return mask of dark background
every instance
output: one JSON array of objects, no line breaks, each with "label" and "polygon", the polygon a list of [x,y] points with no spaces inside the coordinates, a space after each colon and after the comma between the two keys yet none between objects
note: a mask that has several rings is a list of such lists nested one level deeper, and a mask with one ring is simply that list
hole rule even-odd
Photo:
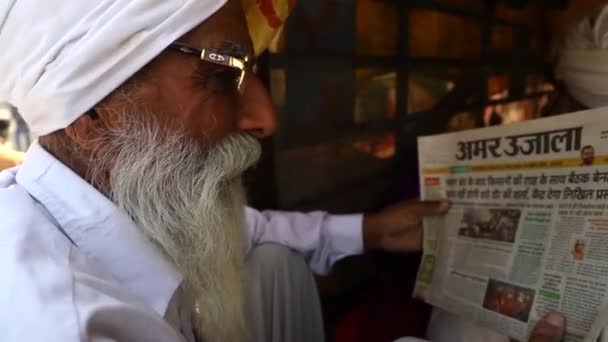
[{"label": "dark background", "polygon": [[[377,210],[394,201],[419,195],[416,139],[420,136],[527,120],[555,113],[555,104],[560,92],[552,76],[555,47],[566,26],[600,1],[573,3],[569,1],[400,0],[300,0],[287,22],[280,41],[260,59],[262,74],[278,110],[279,129],[274,138],[264,142],[264,160],[246,177],[253,207],[304,211],[321,209],[335,213],[366,212]],[[410,299],[420,255],[396,255],[375,252],[342,260],[328,277],[319,278],[329,339],[338,331],[336,339],[344,341],[344,326],[353,335],[347,340],[388,341],[399,336],[423,334],[429,308]],[[353,325],[361,325],[353,332]]]}]

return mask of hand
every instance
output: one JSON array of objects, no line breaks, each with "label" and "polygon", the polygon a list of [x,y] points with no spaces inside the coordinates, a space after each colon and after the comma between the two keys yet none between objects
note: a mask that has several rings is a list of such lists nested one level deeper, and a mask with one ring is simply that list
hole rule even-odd
[{"label": "hand", "polygon": [[549,313],[540,321],[536,324],[529,338],[529,342],[560,342],[562,339],[565,332],[566,323],[565,319],[562,314],[556,313]]},{"label": "hand", "polygon": [[396,252],[404,252],[417,251],[421,249],[422,239],[422,217],[444,214],[449,208],[449,203],[445,201],[428,201],[424,202],[417,200],[406,200],[384,209],[378,213],[365,215],[363,221],[363,236],[364,248],[368,250],[379,249]]}]

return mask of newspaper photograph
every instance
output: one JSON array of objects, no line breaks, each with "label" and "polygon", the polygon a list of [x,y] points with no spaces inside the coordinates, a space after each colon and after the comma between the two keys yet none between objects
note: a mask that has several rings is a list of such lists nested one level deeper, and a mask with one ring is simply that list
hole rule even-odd
[{"label": "newspaper photograph", "polygon": [[445,216],[425,219],[423,253],[414,292],[415,297],[519,341],[526,340],[533,325],[548,312],[559,311],[565,315],[568,323],[566,341],[583,341],[598,335],[608,299],[608,119],[604,110],[593,110],[521,123],[418,138],[421,195],[424,200],[448,199],[452,206]]}]

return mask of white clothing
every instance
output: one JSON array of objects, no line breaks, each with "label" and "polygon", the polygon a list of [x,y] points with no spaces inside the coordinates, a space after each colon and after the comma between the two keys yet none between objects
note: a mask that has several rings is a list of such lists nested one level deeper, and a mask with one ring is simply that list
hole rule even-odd
[{"label": "white clothing", "polygon": [[[0,173],[0,245],[0,266],[3,276],[0,284],[0,341],[142,341],[193,341],[187,306],[180,303],[181,276],[153,245],[142,235],[129,218],[100,193],[34,142],[26,156],[23,165]],[[273,212],[260,213],[247,208],[249,247],[266,242],[286,245],[303,254],[311,267],[322,274],[339,258],[362,252],[361,215],[332,216],[319,212],[308,215]]]},{"label": "white clothing", "polygon": [[[271,211],[260,212],[247,206],[246,211],[246,220],[248,228],[250,243],[257,244],[270,242],[290,247],[303,255],[307,263],[314,273],[321,274],[327,274],[334,263],[348,255],[363,253],[362,230],[362,215],[330,215],[321,211],[306,213]],[[252,249],[250,244],[247,249]]]},{"label": "white clothing", "polygon": [[510,338],[483,327],[481,327],[468,320],[438,308],[434,308],[427,329],[427,337],[430,341],[437,342],[509,342]]},{"label": "white clothing", "polygon": [[247,274],[247,282],[245,291],[248,332],[247,341],[256,342],[325,342],[325,332],[321,304],[315,279],[301,255],[283,246],[267,243],[255,247],[247,254],[245,267]]},{"label": "white clothing", "polygon": [[574,26],[566,38],[565,45],[561,50],[555,74],[557,78],[563,81],[570,94],[580,103],[591,108],[608,106],[608,5],[604,5],[597,18],[586,17]]},{"label": "white clothing", "polygon": [[93,107],[179,38],[204,21],[224,5],[227,0],[190,0],[170,1],[148,0],[1,0],[0,6],[0,102],[6,101],[17,107],[33,133],[39,136],[64,128]]}]

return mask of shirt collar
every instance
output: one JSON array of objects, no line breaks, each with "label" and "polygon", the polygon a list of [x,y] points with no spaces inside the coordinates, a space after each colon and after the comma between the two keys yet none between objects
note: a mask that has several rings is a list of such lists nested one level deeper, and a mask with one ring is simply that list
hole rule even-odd
[{"label": "shirt collar", "polygon": [[54,157],[38,144],[34,143],[27,152],[24,162],[17,172],[17,182],[22,186],[45,207],[76,246],[86,255],[96,260],[125,288],[164,317],[169,302],[182,281],[181,275],[153,244],[140,232],[131,219],[102,194]]}]

